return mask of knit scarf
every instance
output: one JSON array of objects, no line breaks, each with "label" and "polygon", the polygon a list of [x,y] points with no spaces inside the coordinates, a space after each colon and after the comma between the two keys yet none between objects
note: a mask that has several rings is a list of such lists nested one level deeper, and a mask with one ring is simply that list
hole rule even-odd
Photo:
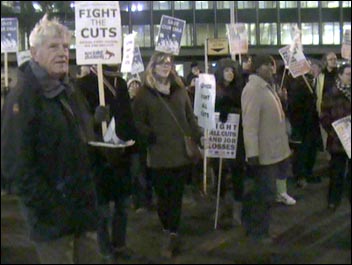
[{"label": "knit scarf", "polygon": [[336,84],[337,88],[349,101],[350,103],[351,101],[351,86],[349,85],[350,86],[343,85],[341,81],[339,80],[337,80]]}]

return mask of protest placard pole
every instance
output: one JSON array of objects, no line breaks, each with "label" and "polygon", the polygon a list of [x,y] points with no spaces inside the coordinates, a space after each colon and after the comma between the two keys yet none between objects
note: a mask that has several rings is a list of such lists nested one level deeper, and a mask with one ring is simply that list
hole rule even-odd
[{"label": "protest placard pole", "polygon": [[[203,187],[204,195],[207,195],[207,173],[208,175],[207,166],[207,154],[206,149],[207,147],[205,143],[204,146],[204,152],[203,171],[204,172],[203,179]],[[207,74],[209,73],[208,62],[208,39],[206,39],[205,42],[205,73]],[[208,130],[206,129],[205,128],[204,135],[204,142],[206,143],[208,142],[209,134]]]},{"label": "protest placard pole", "polygon": [[284,72],[282,78],[281,84],[280,87],[280,91],[282,91],[284,85],[284,81],[286,76],[287,71],[287,67],[285,66]]},{"label": "protest placard pole", "polygon": [[4,68],[5,74],[5,92],[8,92],[9,88],[9,79],[8,64],[8,54],[9,53],[5,52],[4,57],[4,66],[5,70]]},{"label": "protest placard pole", "polygon": [[[104,83],[103,70],[103,66],[102,64],[98,64],[97,68],[98,72],[98,78],[99,94],[99,98],[100,106],[104,106],[106,105],[105,102]],[[107,131],[107,124],[108,123],[104,122],[102,124],[102,134],[103,138]]]},{"label": "protest placard pole", "polygon": [[216,211],[215,220],[215,224],[214,229],[217,230],[218,224],[219,212],[220,206],[220,202],[221,184],[222,172],[223,164],[223,160],[224,159],[220,158],[219,168],[218,181],[217,199]]},{"label": "protest placard pole", "polygon": [[307,86],[310,91],[311,94],[314,94],[314,92],[305,75],[302,76]]}]

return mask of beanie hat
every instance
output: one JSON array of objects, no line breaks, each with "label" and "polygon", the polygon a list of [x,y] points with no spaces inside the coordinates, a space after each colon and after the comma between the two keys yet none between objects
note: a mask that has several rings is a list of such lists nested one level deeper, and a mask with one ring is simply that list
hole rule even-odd
[{"label": "beanie hat", "polygon": [[139,82],[137,83],[142,84],[140,80],[137,78],[131,78],[127,83],[127,87],[131,87],[129,86],[134,82]]}]

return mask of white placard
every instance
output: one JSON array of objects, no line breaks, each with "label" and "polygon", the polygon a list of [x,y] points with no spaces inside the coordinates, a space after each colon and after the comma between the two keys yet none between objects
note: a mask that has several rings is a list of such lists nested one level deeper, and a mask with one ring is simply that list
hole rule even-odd
[{"label": "white placard", "polygon": [[230,49],[230,53],[233,55],[238,54],[247,54],[249,49],[248,40],[248,34],[244,24],[228,24],[227,27],[227,31],[229,42]]},{"label": "white placard", "polygon": [[135,75],[139,73],[144,72],[145,69],[143,61],[140,50],[141,49],[137,46],[135,46],[133,61],[132,69],[131,73],[134,75]]},{"label": "white placard", "polygon": [[225,124],[219,121],[219,113],[215,113],[216,121],[216,129],[209,131],[209,137],[207,145],[206,153],[207,157],[217,158],[232,159],[236,159],[237,155],[238,139],[240,120],[240,115],[236,114],[228,114],[228,120]]},{"label": "white placard", "polygon": [[124,46],[123,59],[121,67],[121,72],[124,73],[129,73],[132,71],[132,67],[133,63],[134,55],[135,41],[136,33],[131,33],[133,34],[126,35],[124,39]]},{"label": "white placard", "polygon": [[341,53],[342,58],[346,59],[347,60],[351,60],[351,30],[349,29],[345,31]]},{"label": "white placard", "polygon": [[284,61],[286,66],[289,70],[293,77],[296,78],[300,76],[302,76],[310,72],[311,68],[311,67],[304,54],[301,50],[296,47],[293,53],[291,51],[291,46],[289,45],[279,50],[279,52]]},{"label": "white placard", "polygon": [[77,64],[80,65],[105,64],[117,64],[121,63],[121,50],[122,46],[121,23],[121,18],[120,14],[119,1],[76,1],[75,4],[76,30],[76,50]]},{"label": "white placard", "polygon": [[344,148],[350,160],[351,158],[351,116],[349,116],[335,122],[332,124]]},{"label": "white placard", "polygon": [[17,52],[18,50],[18,19],[16,18],[1,18],[1,53],[6,53]]},{"label": "white placard", "polygon": [[215,128],[215,111],[216,89],[216,83],[215,76],[211,74],[200,74],[198,79],[196,81],[195,105],[195,114],[198,119],[198,123],[202,128],[210,130]]},{"label": "white placard", "polygon": [[17,62],[19,67],[23,64],[31,59],[31,55],[30,50],[26,50],[26,51],[17,52]]},{"label": "white placard", "polygon": [[180,51],[182,37],[186,26],[186,21],[168,16],[163,15],[161,19],[160,27],[157,44],[155,50],[158,51],[175,55],[179,55]]}]

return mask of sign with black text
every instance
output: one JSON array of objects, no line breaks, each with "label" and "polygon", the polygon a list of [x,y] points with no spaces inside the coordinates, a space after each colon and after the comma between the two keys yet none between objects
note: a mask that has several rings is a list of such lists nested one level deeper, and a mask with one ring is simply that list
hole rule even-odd
[{"label": "sign with black text", "polygon": [[18,19],[16,18],[1,18],[1,53],[6,53],[17,52],[18,50]]}]

